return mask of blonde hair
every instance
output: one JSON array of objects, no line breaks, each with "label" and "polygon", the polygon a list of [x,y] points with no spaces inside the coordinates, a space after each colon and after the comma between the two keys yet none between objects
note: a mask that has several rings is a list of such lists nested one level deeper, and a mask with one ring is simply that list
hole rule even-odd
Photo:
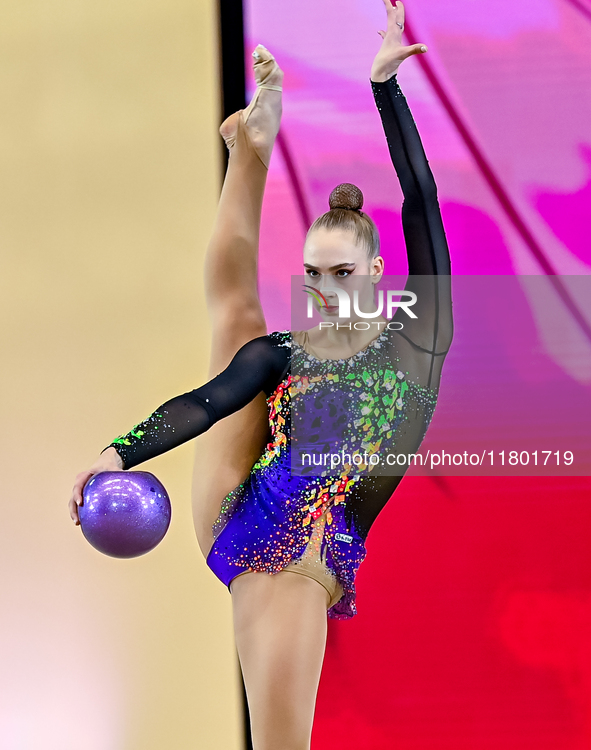
[{"label": "blonde hair", "polygon": [[350,183],[341,183],[331,193],[329,199],[330,210],[316,219],[308,231],[308,235],[317,229],[324,228],[328,230],[339,229],[352,232],[358,242],[366,247],[369,261],[378,256],[380,251],[380,242],[378,230],[372,219],[365,213],[361,211],[363,204],[363,193],[359,188]]}]

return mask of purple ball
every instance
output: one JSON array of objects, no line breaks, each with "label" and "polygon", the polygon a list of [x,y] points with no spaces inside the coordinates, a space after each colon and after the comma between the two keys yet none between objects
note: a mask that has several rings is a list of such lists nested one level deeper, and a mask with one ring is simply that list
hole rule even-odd
[{"label": "purple ball", "polygon": [[102,553],[119,558],[130,558],[139,556],[148,552],[158,545],[167,532],[171,517],[171,504],[165,488],[152,473],[140,471],[108,471],[93,475],[83,489],[83,504],[79,507],[79,518],[82,531],[89,543]]}]

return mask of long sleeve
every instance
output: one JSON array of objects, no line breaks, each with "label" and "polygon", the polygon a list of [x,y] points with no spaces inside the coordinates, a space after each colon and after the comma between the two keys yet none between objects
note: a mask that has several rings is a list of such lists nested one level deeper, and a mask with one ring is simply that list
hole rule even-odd
[{"label": "long sleeve", "polygon": [[282,346],[271,335],[252,340],[242,347],[225,370],[206,384],[192,391],[175,397],[165,402],[143,421],[136,425],[127,433],[119,436],[106,447],[114,447],[122,458],[125,469],[129,469],[154,457],[170,450],[203,433],[219,420],[243,408],[261,392],[270,394],[283,377],[289,365],[289,350]]},{"label": "long sleeve", "polygon": [[410,319],[399,309],[393,319],[403,323],[404,329],[399,334],[418,350],[436,356],[444,355],[450,347],[453,334],[451,291],[451,263],[437,195],[437,188],[417,128],[405,97],[394,74],[387,82],[371,82],[374,96],[382,121],[391,158],[403,192],[402,220],[408,260],[409,276],[406,289],[417,294],[417,301],[413,309],[417,315],[417,320]]}]

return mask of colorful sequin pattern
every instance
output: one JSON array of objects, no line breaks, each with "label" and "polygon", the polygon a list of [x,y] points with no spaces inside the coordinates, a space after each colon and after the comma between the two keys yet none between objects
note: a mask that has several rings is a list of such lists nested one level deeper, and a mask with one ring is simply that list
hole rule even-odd
[{"label": "colorful sequin pattern", "polygon": [[259,470],[270,465],[280,454],[282,449],[287,448],[287,437],[289,413],[289,402],[290,388],[292,379],[289,375],[283,382],[278,385],[275,391],[267,400],[267,404],[269,412],[269,425],[272,438],[267,445],[264,453],[253,467],[253,471]]},{"label": "colorful sequin pattern", "polygon": [[[358,355],[346,360],[319,360],[306,353],[286,332],[272,334],[284,345],[291,346],[291,372],[268,399],[270,438],[265,450],[245,482],[228,495],[214,527],[215,542],[207,562],[221,579],[228,583],[241,572],[251,570],[275,573],[304,555],[317,521],[322,523],[321,555],[328,569],[343,586],[344,595],[328,612],[332,618],[345,619],[355,615],[355,575],[365,556],[365,545],[348,506],[358,493],[359,488],[371,480],[372,465],[369,458],[385,447],[395,445],[398,434],[412,418],[408,413],[410,403],[414,410],[419,402],[423,405],[422,435],[430,421],[436,401],[436,394],[409,381],[408,375],[390,353],[386,362],[382,348],[386,336],[380,336]],[[328,465],[302,467],[297,457],[312,450],[312,445],[319,456],[326,448],[337,449],[351,456],[351,461],[336,469]]]},{"label": "colorful sequin pattern", "polygon": [[[133,426],[129,432],[116,438],[112,442],[113,445],[127,446],[131,446],[134,440],[141,440],[144,435],[146,434],[144,429],[141,429],[146,421],[152,420],[155,423],[164,416],[156,410],[148,419]],[[157,429],[156,425],[155,429]]]}]

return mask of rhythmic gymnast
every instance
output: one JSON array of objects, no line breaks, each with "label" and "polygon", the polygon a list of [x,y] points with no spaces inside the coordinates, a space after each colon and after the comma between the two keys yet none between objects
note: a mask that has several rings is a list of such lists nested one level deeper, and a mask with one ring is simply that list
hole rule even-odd
[{"label": "rhythmic gymnast", "polygon": [[[97,472],[130,469],[197,436],[194,483],[194,514],[197,539],[211,569],[231,591],[237,647],[247,694],[255,750],[309,748],[315,704],[326,641],[327,615],[345,620],[355,614],[355,576],[365,554],[365,541],[372,524],[401,481],[404,469],[395,476],[373,474],[368,459],[333,470],[296,471],[294,461],[313,445],[335,446],[370,456],[384,449],[407,454],[417,452],[435,408],[443,363],[453,337],[450,258],[433,178],[415,123],[397,81],[397,68],[407,57],[427,52],[425,45],[403,46],[404,5],[384,0],[388,25],[371,69],[371,84],[392,160],[403,191],[402,221],[410,271],[405,289],[417,295],[412,320],[399,309],[389,321],[381,314],[368,330],[331,326],[302,331],[268,333],[257,290],[257,260],[261,209],[269,162],[281,119],[281,87],[283,75],[272,55],[260,44],[253,54],[257,91],[247,108],[230,116],[219,129],[231,153],[205,266],[206,297],[213,328],[209,383],[167,401],[129,432],[115,439],[88,470],[78,474],[68,508],[77,525],[84,484]],[[345,183],[331,193],[330,210],[312,223],[302,251],[307,285],[324,294],[327,305],[316,305],[324,322],[340,322],[335,288],[357,289],[362,311],[375,304],[375,290],[384,270],[376,226],[361,210],[363,199],[359,189]]]}]

